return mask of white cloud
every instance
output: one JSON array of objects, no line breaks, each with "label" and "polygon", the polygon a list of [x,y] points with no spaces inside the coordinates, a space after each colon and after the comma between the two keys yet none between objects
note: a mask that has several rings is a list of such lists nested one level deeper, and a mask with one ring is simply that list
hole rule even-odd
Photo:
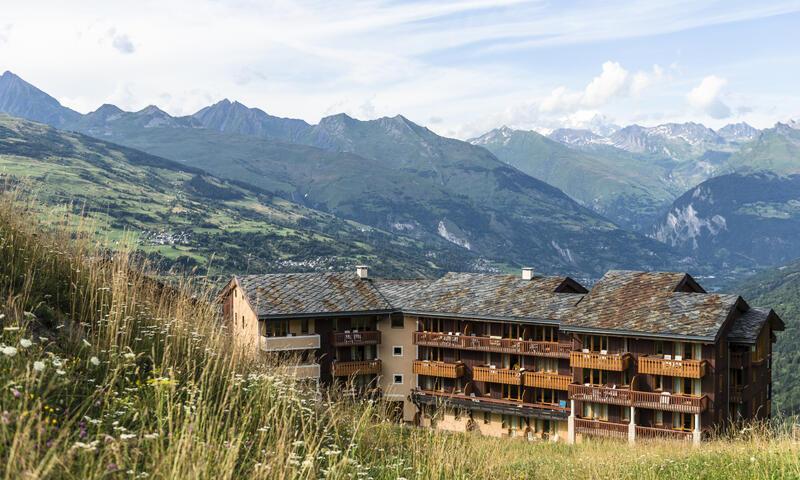
[{"label": "white cloud", "polygon": [[107,34],[107,38],[111,40],[111,46],[118,51],[123,54],[131,54],[135,52],[135,47],[133,43],[127,34],[118,33],[115,28],[110,28]]},{"label": "white cloud", "polygon": [[643,71],[638,71],[633,77],[631,82],[630,91],[631,95],[638,98],[644,91],[660,81],[666,76],[663,68],[656,64],[653,68],[651,72]]},{"label": "white cloud", "polygon": [[687,94],[688,103],[693,107],[707,114],[713,118],[717,119],[728,118],[731,114],[731,110],[729,106],[724,103],[721,97],[722,91],[727,84],[727,80],[715,75],[705,76],[700,83]]},{"label": "white cloud", "polygon": [[611,98],[616,95],[622,90],[626,83],[628,78],[628,72],[619,63],[608,61],[602,65],[602,73],[588,84],[583,95],[582,104],[587,107],[594,107],[603,105]]}]

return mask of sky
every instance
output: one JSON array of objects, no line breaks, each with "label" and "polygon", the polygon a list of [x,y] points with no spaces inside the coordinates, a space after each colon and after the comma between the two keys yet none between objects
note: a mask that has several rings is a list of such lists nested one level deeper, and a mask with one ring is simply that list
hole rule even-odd
[{"label": "sky", "polygon": [[226,97],[278,116],[300,118],[314,124],[323,116],[344,112],[361,120],[401,114],[443,135],[466,139],[503,125],[544,131],[559,127],[605,129],[612,125],[697,121],[714,128],[742,120],[762,128],[800,116],[800,1],[575,1],[469,0],[365,1],[139,0],[135,2],[114,0],[4,0],[0,14],[0,71],[10,70],[57,98],[61,103],[85,114],[108,102],[133,111],[154,104],[174,115],[187,115]]}]

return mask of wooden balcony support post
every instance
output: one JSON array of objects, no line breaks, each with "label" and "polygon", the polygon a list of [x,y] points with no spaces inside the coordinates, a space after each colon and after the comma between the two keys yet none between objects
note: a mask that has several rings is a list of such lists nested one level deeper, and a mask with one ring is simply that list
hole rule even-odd
[{"label": "wooden balcony support post", "polygon": [[636,434],[636,427],[635,416],[636,412],[635,407],[631,406],[630,409],[630,421],[628,427],[628,441],[632,446],[635,442]]},{"label": "wooden balcony support post", "polygon": [[576,435],[575,432],[575,400],[570,398],[570,413],[568,417],[568,429],[567,444],[574,444]]},{"label": "wooden balcony support post", "polygon": [[701,416],[698,412],[695,415],[694,429],[692,433],[692,439],[694,445],[699,445],[701,441]]}]

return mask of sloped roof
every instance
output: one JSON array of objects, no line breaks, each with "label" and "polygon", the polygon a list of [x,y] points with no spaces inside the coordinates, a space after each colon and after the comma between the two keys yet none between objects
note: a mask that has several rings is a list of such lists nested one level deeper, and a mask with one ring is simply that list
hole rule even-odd
[{"label": "sloped roof", "polygon": [[354,273],[288,273],[282,274],[252,275],[236,277],[253,309],[259,317],[342,313],[347,312],[391,311],[392,306],[378,291],[370,280],[360,278]]},{"label": "sloped roof", "polygon": [[434,280],[428,279],[373,279],[373,284],[384,297],[394,308],[403,309],[412,302],[420,293],[434,282]]},{"label": "sloped roof", "polygon": [[426,288],[417,292],[403,307],[404,310],[417,313],[446,314],[465,316],[557,321],[562,319],[581,297],[585,289],[576,282],[567,277],[535,277],[531,280],[523,280],[518,276],[469,273],[450,273],[433,282]]},{"label": "sloped roof", "polygon": [[577,305],[561,328],[565,330],[648,334],[656,336],[681,336],[714,340],[735,307],[746,310],[747,306],[738,295],[705,293],[688,274],[671,272],[640,272],[615,270],[607,273]]},{"label": "sloped roof", "polygon": [[781,319],[770,309],[753,307],[736,318],[728,335],[728,340],[735,343],[755,344],[759,335],[767,322],[772,322],[772,329],[778,331],[783,330],[784,325]]}]

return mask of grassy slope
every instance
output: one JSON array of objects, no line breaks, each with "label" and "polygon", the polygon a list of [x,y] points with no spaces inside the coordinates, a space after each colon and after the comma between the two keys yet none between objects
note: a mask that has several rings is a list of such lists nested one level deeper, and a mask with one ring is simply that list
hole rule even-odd
[{"label": "grassy slope", "polygon": [[[370,263],[379,273],[412,275],[431,274],[452,261],[462,268],[473,258],[442,241],[432,246],[394,234],[389,234],[291,203],[287,200],[201,174],[191,167],[80,135],[61,132],[35,123],[0,116],[0,171],[14,178],[29,178],[48,200],[85,203],[95,217],[117,234],[124,229],[148,233],[165,231],[174,234],[188,231],[188,238],[176,245],[160,245],[144,242],[143,249],[189,265],[199,264],[205,266],[213,255],[217,272],[274,271],[291,269],[348,268],[355,261]],[[430,249],[438,254],[439,265],[434,264],[423,254]]]},{"label": "grassy slope", "polygon": [[[623,443],[588,442],[578,446],[484,438],[466,434],[441,434],[421,429],[400,428],[384,421],[382,405],[315,399],[310,392],[281,377],[262,374],[267,365],[237,357],[217,319],[216,308],[202,300],[189,300],[183,289],[163,289],[132,268],[122,252],[105,261],[97,261],[97,246],[71,228],[55,227],[55,223],[80,224],[72,219],[42,217],[40,206],[20,203],[7,194],[0,196],[0,325],[0,422],[0,475],[4,478],[195,478],[202,479],[263,478],[267,479],[366,478],[544,478],[717,479],[796,478],[800,475],[800,446],[780,432],[747,432],[735,439],[721,439],[695,450],[657,442],[632,449]],[[43,227],[29,219],[45,218]]]},{"label": "grassy slope", "polygon": [[774,358],[773,369],[775,406],[789,412],[800,413],[800,262],[795,262],[783,267],[767,270],[747,279],[734,287],[750,304],[771,306],[786,323],[786,330],[779,333]]}]

